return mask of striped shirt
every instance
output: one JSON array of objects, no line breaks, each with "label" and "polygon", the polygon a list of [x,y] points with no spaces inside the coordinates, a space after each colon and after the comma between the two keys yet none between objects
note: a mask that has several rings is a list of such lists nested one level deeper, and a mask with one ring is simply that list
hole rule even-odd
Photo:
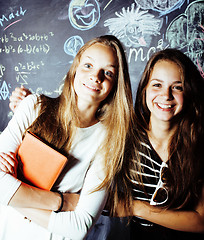
[{"label": "striped shirt", "polygon": [[[142,173],[138,173],[141,175],[144,187],[144,188],[140,187],[137,181],[133,180],[134,179],[131,180],[132,184],[132,186],[133,196],[135,200],[140,200],[150,202],[151,199],[160,178],[160,169],[162,164],[162,160],[161,159],[156,152],[149,141],[148,139],[147,142],[142,144],[146,149],[147,150],[143,152],[139,152],[140,156],[142,156],[141,161],[141,165],[143,169]],[[143,226],[153,226],[153,223],[138,217],[133,217],[133,221],[135,221]]]}]

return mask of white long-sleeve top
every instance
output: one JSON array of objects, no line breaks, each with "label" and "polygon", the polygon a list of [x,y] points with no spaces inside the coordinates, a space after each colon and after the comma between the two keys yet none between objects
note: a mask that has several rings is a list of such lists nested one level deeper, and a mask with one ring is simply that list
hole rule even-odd
[{"label": "white long-sleeve top", "polygon": [[[104,171],[102,159],[94,159],[96,151],[104,139],[105,133],[104,127],[100,122],[88,128],[78,128],[70,153],[73,158],[69,160],[67,165],[54,186],[54,189],[64,192],[81,192],[78,204],[75,211],[56,213],[52,212],[50,217],[48,229],[44,228],[23,218],[25,217],[7,204],[18,189],[22,182],[11,175],[0,171],[0,240],[42,240],[83,239],[88,230],[99,216],[105,204],[107,195],[105,190],[91,192],[104,180]],[[27,127],[31,125],[38,115],[40,107],[34,108],[37,98],[35,95],[30,95],[23,100],[16,111],[13,117],[6,128],[0,136],[0,152],[16,152],[22,140],[22,135]],[[93,160],[92,164],[89,163]]]}]

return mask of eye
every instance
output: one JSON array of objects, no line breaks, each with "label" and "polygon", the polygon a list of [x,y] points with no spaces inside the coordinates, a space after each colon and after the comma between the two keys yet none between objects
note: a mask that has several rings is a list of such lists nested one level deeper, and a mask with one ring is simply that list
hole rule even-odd
[{"label": "eye", "polygon": [[151,86],[158,88],[162,86],[160,83],[156,83]]},{"label": "eye", "polygon": [[179,85],[175,85],[174,87],[173,85],[173,89],[181,92],[183,91],[183,86]]},{"label": "eye", "polygon": [[110,71],[104,71],[104,74],[110,78],[113,78],[114,76],[114,74]]},{"label": "eye", "polygon": [[91,68],[93,66],[91,64],[87,63],[85,63],[84,66],[86,68]]}]

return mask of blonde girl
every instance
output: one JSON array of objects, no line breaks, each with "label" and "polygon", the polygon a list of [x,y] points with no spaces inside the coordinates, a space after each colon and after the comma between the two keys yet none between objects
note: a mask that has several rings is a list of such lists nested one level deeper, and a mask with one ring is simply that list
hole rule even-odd
[{"label": "blonde girl", "polygon": [[[105,204],[108,190],[117,171],[120,171],[127,133],[131,125],[133,114],[130,82],[126,60],[123,49],[119,41],[113,36],[103,36],[91,40],[84,45],[77,54],[65,80],[64,87],[61,95],[54,99],[43,96],[31,95],[25,98],[16,110],[13,118],[0,136],[0,168],[0,200],[1,204],[0,221],[0,239],[8,240],[13,239],[44,239],[83,239],[91,227],[99,216]],[[46,191],[29,186],[17,179],[16,174],[17,162],[15,155],[25,133],[28,129],[45,140],[67,156],[69,160],[67,165],[51,191]],[[71,192],[80,192],[80,197],[76,208],[72,197]],[[61,197],[56,191],[63,193],[64,201]]]}]

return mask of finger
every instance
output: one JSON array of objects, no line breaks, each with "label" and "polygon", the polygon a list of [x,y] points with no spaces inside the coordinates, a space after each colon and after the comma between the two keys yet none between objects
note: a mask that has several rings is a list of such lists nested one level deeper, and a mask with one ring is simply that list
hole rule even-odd
[{"label": "finger", "polygon": [[15,166],[17,162],[15,158],[15,155],[13,153],[9,152],[9,154],[4,153],[0,153],[2,154],[0,155],[2,160],[5,162],[3,163],[7,163],[13,167]]},{"label": "finger", "polygon": [[31,94],[31,91],[23,86],[22,84],[21,87],[16,90],[18,91],[25,96],[29,96],[27,95]]},{"label": "finger", "polygon": [[1,162],[0,163],[0,170],[6,173],[13,173],[11,172],[10,172],[6,166]]},{"label": "finger", "polygon": [[16,103],[14,102],[10,102],[9,105],[9,109],[10,107],[11,111],[15,112],[16,107]]},{"label": "finger", "polygon": [[25,88],[23,87],[18,88],[20,87],[14,88],[16,89],[12,92],[12,96],[19,98],[24,98],[27,94],[27,92]]},{"label": "finger", "polygon": [[8,173],[12,173],[13,175],[14,171],[14,167],[1,156],[0,157],[0,169],[5,172]]},{"label": "finger", "polygon": [[21,93],[16,92],[12,92],[12,94],[9,99],[11,103],[12,102],[18,102],[22,101],[25,97],[26,96],[19,94]]}]

